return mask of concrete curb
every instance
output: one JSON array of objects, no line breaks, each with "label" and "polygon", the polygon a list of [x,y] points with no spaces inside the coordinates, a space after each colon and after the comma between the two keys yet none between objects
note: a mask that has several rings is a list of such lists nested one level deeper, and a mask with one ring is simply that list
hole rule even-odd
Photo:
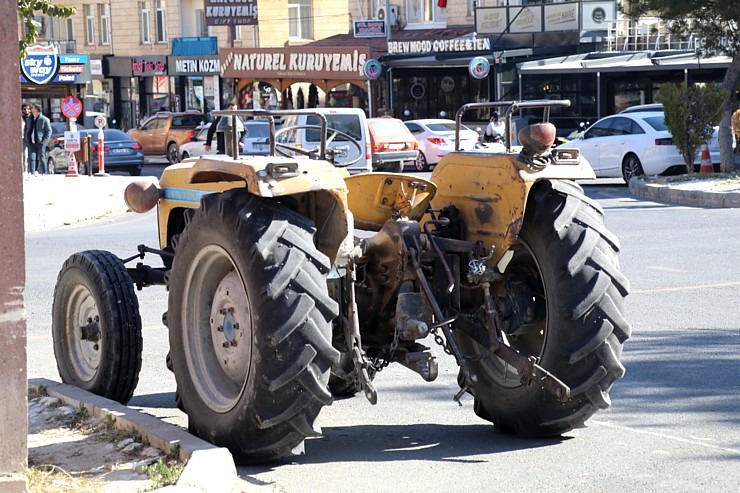
[{"label": "concrete curb", "polygon": [[630,179],[628,186],[630,193],[641,198],[691,206],[714,208],[740,208],[740,193],[730,192],[714,192],[698,190],[685,190],[669,187],[659,183],[650,183],[641,178],[635,177]]},{"label": "concrete curb", "polygon": [[91,393],[73,386],[41,378],[29,380],[29,386],[36,389],[43,385],[48,395],[55,397],[76,408],[83,404],[90,414],[102,419],[110,414],[116,418],[115,426],[120,429],[134,428],[153,446],[166,452],[179,445],[179,459],[186,464],[176,485],[154,491],[170,493],[230,493],[238,478],[233,458],[228,449],[217,447],[186,432],[176,426],[164,422],[152,416],[136,411],[109,399]]}]

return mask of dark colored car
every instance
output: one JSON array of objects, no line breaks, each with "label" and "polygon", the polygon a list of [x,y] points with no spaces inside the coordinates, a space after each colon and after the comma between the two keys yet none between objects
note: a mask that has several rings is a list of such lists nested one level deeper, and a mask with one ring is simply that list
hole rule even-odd
[{"label": "dark colored car", "polygon": [[[47,160],[52,150],[57,147],[64,147],[64,134],[68,129],[68,122],[51,122],[52,132],[50,140],[47,146],[46,152],[47,156]],[[78,131],[88,130],[87,128],[81,125],[77,124],[76,126]]]},{"label": "dark colored car", "polygon": [[[117,129],[107,129],[103,131],[104,138],[103,147],[104,171],[126,171],[132,176],[140,176],[144,161],[144,156],[141,145],[127,134]],[[63,144],[55,148],[50,152],[47,164],[49,173],[66,172],[68,168],[69,153],[65,150]],[[99,150],[98,143],[98,130],[85,130],[80,132],[80,140],[87,136],[90,140],[90,157],[93,173],[99,172],[98,159]],[[86,163],[78,163],[78,169],[81,175],[87,173]]]}]

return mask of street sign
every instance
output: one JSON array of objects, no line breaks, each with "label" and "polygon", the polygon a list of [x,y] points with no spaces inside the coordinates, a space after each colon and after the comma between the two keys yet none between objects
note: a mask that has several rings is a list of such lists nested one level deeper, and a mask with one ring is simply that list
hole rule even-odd
[{"label": "street sign", "polygon": [[106,117],[103,115],[97,115],[94,120],[94,123],[97,128],[101,129],[105,127],[107,122],[106,121]]},{"label": "street sign", "polygon": [[81,101],[77,98],[73,96],[68,96],[63,99],[61,107],[62,114],[68,118],[76,118],[80,116],[82,112],[82,105]]},{"label": "street sign", "polygon": [[72,152],[79,151],[81,150],[80,143],[80,133],[78,132],[65,131],[64,136],[64,146],[65,150]]}]

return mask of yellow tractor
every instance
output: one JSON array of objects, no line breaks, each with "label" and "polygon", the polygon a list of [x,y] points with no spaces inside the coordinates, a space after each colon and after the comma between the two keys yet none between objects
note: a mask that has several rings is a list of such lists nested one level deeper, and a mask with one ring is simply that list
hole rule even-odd
[{"label": "yellow tractor", "polygon": [[[476,414],[502,431],[530,437],[555,436],[581,426],[598,410],[610,406],[609,389],[625,372],[620,355],[631,330],[622,313],[629,285],[618,264],[619,240],[603,225],[604,210],[573,181],[595,177],[577,150],[552,148],[556,129],[548,122],[550,109],[569,105],[568,100],[465,104],[456,114],[458,130],[465,111],[496,107],[506,113],[506,149],[451,152],[436,166],[429,181],[409,174],[369,173],[351,176],[332,162],[338,151],[364,153],[364,149],[327,148],[327,142],[353,139],[327,126],[326,117],[317,113],[322,140],[317,149],[297,148],[275,140],[275,119],[292,111],[237,110],[213,112],[225,118],[260,117],[270,120],[270,156],[208,156],[188,159],[165,169],[158,184],[131,184],[126,191],[126,202],[138,213],[158,206],[159,248],[139,245],[137,253],[124,260],[107,251],[93,250],[73,254],[62,267],[54,294],[53,333],[55,354],[62,381],[124,403],[132,397],[141,365],[141,325],[135,288],[165,284],[170,296],[163,320],[169,330],[170,353],[167,362],[176,377],[178,406],[188,415],[189,431],[217,445],[228,447],[239,462],[262,462],[301,452],[304,439],[321,433],[314,423],[321,409],[338,397],[362,393],[374,404],[378,399],[372,378],[391,363],[399,363],[431,382],[438,376],[437,356],[425,343],[437,345],[459,365],[457,402],[470,393]],[[540,121],[513,133],[512,117],[525,113]],[[160,257],[162,266],[124,265],[149,254]]]}]

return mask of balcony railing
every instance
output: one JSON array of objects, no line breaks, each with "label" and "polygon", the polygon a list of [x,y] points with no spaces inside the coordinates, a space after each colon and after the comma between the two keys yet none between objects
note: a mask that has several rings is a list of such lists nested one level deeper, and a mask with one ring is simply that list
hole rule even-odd
[{"label": "balcony railing", "polygon": [[659,18],[642,18],[637,21],[623,19],[614,21],[609,24],[607,38],[609,51],[692,50],[697,48],[700,39],[693,34],[685,37],[678,37],[671,34],[669,25]]}]

